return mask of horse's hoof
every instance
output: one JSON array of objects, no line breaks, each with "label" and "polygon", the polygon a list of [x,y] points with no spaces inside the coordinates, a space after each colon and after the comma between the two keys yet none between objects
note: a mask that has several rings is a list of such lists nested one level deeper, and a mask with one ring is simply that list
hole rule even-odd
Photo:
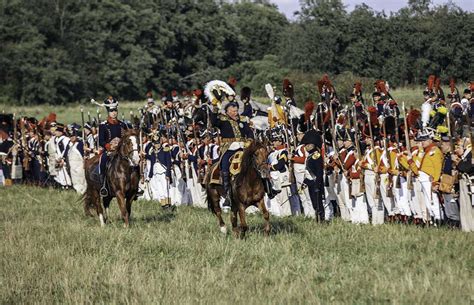
[{"label": "horse's hoof", "polygon": [[227,230],[226,226],[222,226],[221,225],[220,230],[222,234],[227,234]]}]

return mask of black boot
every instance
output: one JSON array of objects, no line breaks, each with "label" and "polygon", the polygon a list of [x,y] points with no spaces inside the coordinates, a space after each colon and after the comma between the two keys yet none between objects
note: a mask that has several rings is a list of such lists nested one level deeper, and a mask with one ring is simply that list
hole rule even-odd
[{"label": "black boot", "polygon": [[231,206],[230,193],[230,186],[231,188],[230,181],[230,176],[229,172],[221,172],[222,182],[222,183],[224,190],[224,195],[225,201],[223,204],[224,207],[229,207]]},{"label": "black boot", "polygon": [[266,193],[269,199],[272,199],[278,195],[281,191],[282,190],[274,190],[270,179],[268,178],[263,178],[263,182],[265,190]]},{"label": "black boot", "polygon": [[99,175],[100,179],[100,187],[101,185],[100,192],[100,196],[102,197],[106,197],[108,196],[108,192],[106,184],[105,174],[100,173],[102,174]]}]

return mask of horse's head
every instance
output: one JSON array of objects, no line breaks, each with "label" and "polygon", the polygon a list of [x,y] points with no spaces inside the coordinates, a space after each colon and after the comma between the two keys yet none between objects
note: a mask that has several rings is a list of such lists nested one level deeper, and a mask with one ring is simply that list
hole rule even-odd
[{"label": "horse's head", "polygon": [[251,162],[253,167],[257,172],[261,178],[269,178],[269,170],[267,161],[268,155],[268,151],[266,147],[262,142],[256,141],[252,141],[251,143],[244,152],[243,160],[247,159]]},{"label": "horse's head", "polygon": [[134,166],[138,166],[140,161],[138,144],[139,142],[137,134],[133,131],[128,131],[123,137],[120,144],[119,148],[119,152],[121,156],[127,158]]}]

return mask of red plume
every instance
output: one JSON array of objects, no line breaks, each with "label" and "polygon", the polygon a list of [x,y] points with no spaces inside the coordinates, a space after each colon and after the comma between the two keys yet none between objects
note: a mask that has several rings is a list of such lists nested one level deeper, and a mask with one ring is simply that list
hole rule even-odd
[{"label": "red plume", "polygon": [[376,126],[378,123],[377,108],[374,106],[369,106],[367,110],[368,110],[370,118],[371,124],[372,126]]},{"label": "red plume", "polygon": [[310,100],[305,103],[304,108],[305,113],[304,114],[305,118],[305,122],[307,122],[309,121],[312,114],[314,110],[315,106],[314,102]]},{"label": "red plume", "polygon": [[362,86],[361,82],[356,82],[354,85],[354,89],[353,93],[357,96],[361,94],[362,90]]},{"label": "red plume", "polygon": [[237,81],[235,77],[231,76],[228,81],[228,83],[230,86],[235,87],[237,85]]},{"label": "red plume", "polygon": [[324,81],[322,80],[318,80],[317,84],[318,88],[318,91],[321,95],[323,92]]},{"label": "red plume", "polygon": [[474,91],[474,81],[472,81],[468,84],[470,84],[470,90],[473,91]]},{"label": "red plume", "polygon": [[193,89],[193,94],[197,96],[195,97],[199,97],[197,98],[201,97],[202,93],[202,90],[200,89],[195,89],[194,91]]},{"label": "red plume", "polygon": [[387,92],[387,89],[385,83],[385,81],[383,80],[377,80],[375,83],[375,87],[377,92],[384,93],[386,96]]},{"label": "red plume", "polygon": [[456,83],[454,78],[450,78],[450,82],[449,87],[450,85],[450,90],[451,94],[454,94],[455,92],[456,87]]},{"label": "red plume", "polygon": [[172,96],[175,97],[177,96],[177,91],[175,90],[174,89],[171,93]]},{"label": "red plume", "polygon": [[46,121],[47,123],[56,122],[57,118],[57,115],[55,113],[51,113],[46,117]]},{"label": "red plume", "polygon": [[419,119],[421,116],[421,112],[417,109],[414,109],[410,110],[407,116],[407,123],[408,127],[412,130],[416,130],[417,123]]},{"label": "red plume", "polygon": [[152,93],[153,92],[149,91],[146,93],[146,97],[148,98],[152,98]]},{"label": "red plume", "polygon": [[331,92],[335,91],[334,90],[334,87],[333,87],[328,75],[326,74],[324,74],[322,78],[317,82],[318,90],[320,93],[321,95],[323,91],[323,87],[326,86],[327,90]]},{"label": "red plume", "polygon": [[436,77],[435,80],[435,87],[437,91],[440,91],[440,85],[441,81],[439,77]]},{"label": "red plume", "polygon": [[430,75],[428,79],[427,86],[428,91],[430,91],[430,93],[433,89],[436,78],[436,76],[434,75]]}]

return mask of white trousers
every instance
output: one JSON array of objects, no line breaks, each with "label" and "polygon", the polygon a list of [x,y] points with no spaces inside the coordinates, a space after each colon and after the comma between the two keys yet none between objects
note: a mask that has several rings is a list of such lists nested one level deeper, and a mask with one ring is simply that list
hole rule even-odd
[{"label": "white trousers", "polygon": [[85,193],[87,186],[85,176],[84,165],[84,161],[81,159],[78,160],[74,159],[70,159],[69,161],[70,167],[71,179],[73,187],[76,191],[77,193],[81,194],[81,195]]},{"label": "white trousers", "polygon": [[380,195],[378,199],[375,199],[376,195],[376,176],[374,172],[370,170],[366,170],[364,179],[365,185],[367,204],[371,208],[372,214],[372,224],[375,225],[384,224],[384,209],[381,197]]},{"label": "white trousers", "polygon": [[284,182],[288,182],[289,178],[288,172],[281,173],[278,171],[271,171],[270,174],[273,182],[273,186],[275,190],[282,190],[277,196],[272,199],[268,199],[266,202],[267,208],[272,215],[276,216],[280,216],[282,217],[291,215],[291,208],[289,200],[290,192],[290,188],[286,187],[282,188],[281,186]]},{"label": "white trousers", "polygon": [[474,232],[474,209],[472,192],[470,188],[470,184],[468,178],[464,177],[460,180],[460,217],[461,227],[462,231],[469,232]]},{"label": "white trousers", "polygon": [[441,220],[443,217],[443,212],[442,212],[438,195],[432,191],[432,186],[431,177],[427,174],[423,172],[420,172],[419,177],[419,181],[421,185],[422,193],[424,197],[425,203],[430,216],[437,220]]},{"label": "white trousers", "polygon": [[383,203],[388,214],[388,216],[394,216],[396,211],[393,196],[392,197],[388,197],[387,191],[388,191],[389,178],[389,174],[380,174],[380,191]]},{"label": "white trousers", "polygon": [[[401,176],[393,176],[393,191],[396,210],[399,214],[406,216],[411,216],[411,212],[409,202],[408,186],[406,178]],[[395,188],[397,180],[398,178],[400,183],[400,188]]]},{"label": "white trousers", "polygon": [[336,189],[337,201],[340,211],[341,215],[341,219],[345,221],[351,221],[350,208],[351,204],[351,200],[349,196],[349,187],[347,181],[347,180],[344,175],[339,174],[338,176],[338,180],[336,184]]},{"label": "white trousers", "polygon": [[306,169],[304,164],[294,164],[294,171],[296,183],[297,188],[301,203],[304,211],[304,215],[307,217],[315,218],[315,213],[311,200],[307,186],[303,187],[303,182],[305,178],[305,173]]},{"label": "white trousers", "polygon": [[410,208],[413,214],[414,218],[427,220],[426,206],[425,202],[425,198],[423,195],[421,184],[419,181],[418,177],[414,178],[413,179],[413,191],[410,193],[412,194],[410,204]]}]

